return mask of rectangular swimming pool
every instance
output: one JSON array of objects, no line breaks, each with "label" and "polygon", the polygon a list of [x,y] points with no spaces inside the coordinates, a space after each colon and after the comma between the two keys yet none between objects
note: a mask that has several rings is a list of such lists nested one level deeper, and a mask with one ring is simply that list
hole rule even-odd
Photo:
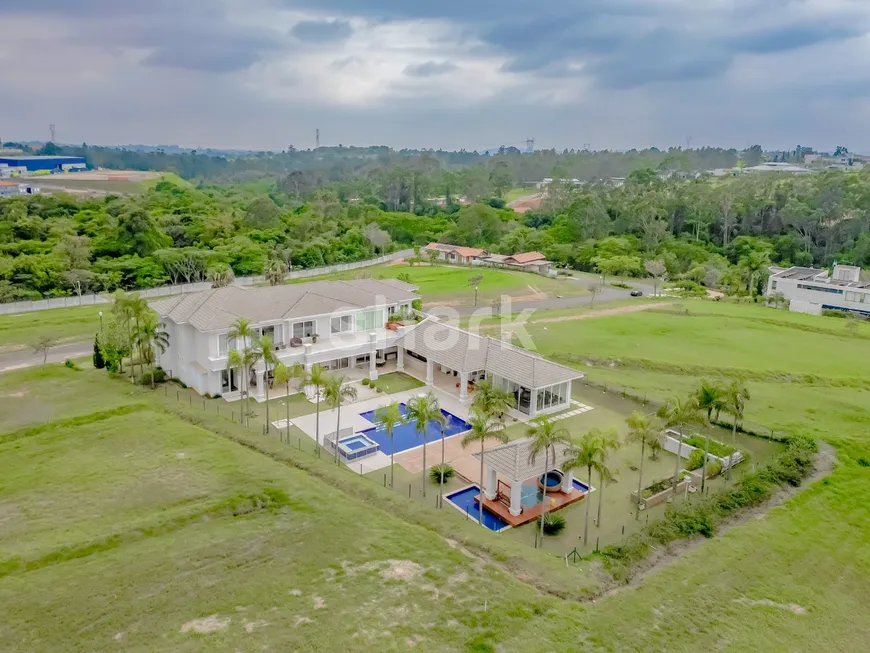
[{"label": "rectangular swimming pool", "polygon": [[[480,492],[478,486],[472,485],[461,490],[448,494],[446,499],[464,513],[471,519],[478,522],[479,516],[479,505],[475,498]],[[483,517],[483,525],[490,530],[498,532],[510,526],[509,524],[497,515],[484,508]]]},{"label": "rectangular swimming pool", "polygon": [[[412,422],[407,422],[397,425],[394,431],[392,446],[389,437],[383,427],[379,425],[374,411],[369,411],[361,414],[363,418],[375,424],[375,427],[360,432],[378,444],[381,451],[387,455],[404,451],[419,446],[423,445],[423,437],[417,433],[416,424]],[[448,437],[470,430],[470,425],[460,418],[442,409],[442,413],[447,419],[444,436]],[[425,439],[427,444],[440,440],[441,436],[440,426],[436,423],[430,421],[426,428]],[[404,417],[407,413],[407,408],[404,403],[400,403],[398,408]]]}]

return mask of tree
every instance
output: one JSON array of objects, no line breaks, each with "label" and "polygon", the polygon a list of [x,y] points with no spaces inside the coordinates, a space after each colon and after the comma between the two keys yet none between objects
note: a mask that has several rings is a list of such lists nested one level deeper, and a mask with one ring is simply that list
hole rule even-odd
[{"label": "tree", "polygon": [[351,403],[357,399],[357,390],[352,384],[345,384],[346,378],[344,375],[334,375],[327,379],[324,391],[325,400],[331,404],[337,411],[336,422],[336,428],[334,442],[334,461],[338,463],[338,442],[340,435],[340,426],[341,406],[345,403]]},{"label": "tree", "polygon": [[660,280],[664,279],[667,273],[667,269],[663,260],[659,259],[652,260],[644,261],[644,267],[647,272],[654,279],[654,296],[658,296],[658,284]]},{"label": "tree", "polygon": [[272,259],[268,261],[264,270],[264,276],[271,286],[276,286],[282,284],[286,277],[288,270],[287,265],[281,260]]},{"label": "tree", "polygon": [[244,217],[245,223],[252,228],[263,230],[281,227],[280,211],[278,207],[270,197],[266,196],[260,196],[255,199],[249,204],[248,209]]},{"label": "tree", "polygon": [[[748,387],[743,379],[735,378],[726,388],[724,394],[724,410],[733,417],[732,434],[732,446],[736,451],[737,447],[737,441],[736,437],[738,424],[743,420],[746,402],[750,399],[750,393]],[[730,474],[732,465],[733,454],[729,454],[728,467],[728,476],[730,479]]]},{"label": "tree", "polygon": [[394,401],[386,406],[381,407],[375,410],[375,419],[378,426],[382,428],[390,440],[390,488],[394,487],[394,447],[393,440],[396,427],[406,422],[405,417],[403,416],[398,402]]},{"label": "tree", "polygon": [[702,480],[701,489],[703,493],[706,486],[707,470],[707,457],[709,450],[709,429],[712,419],[712,415],[715,410],[717,421],[721,411],[726,407],[725,396],[723,389],[707,380],[703,378],[700,386],[696,393],[696,399],[700,410],[706,410],[706,418],[708,430],[705,434],[705,441],[704,456],[702,464]]},{"label": "tree", "polygon": [[316,422],[316,440],[318,455],[320,457],[319,421],[319,417],[321,398],[321,388],[323,388],[327,380],[327,370],[322,365],[315,363],[308,372],[306,381],[315,388]]},{"label": "tree", "polygon": [[406,404],[407,412],[406,410],[407,421],[415,423],[417,434],[423,437],[423,467],[422,474],[423,482],[422,489],[423,497],[426,497],[426,487],[425,482],[427,474],[426,456],[427,452],[427,434],[429,422],[438,420],[442,414],[436,398],[430,392],[424,395],[417,396],[410,400]]},{"label": "tree", "polygon": [[[603,479],[611,478],[612,474],[605,464],[606,454],[606,442],[613,439],[613,433],[608,431],[607,435],[598,428],[593,428],[582,436],[579,441],[571,443],[566,453],[567,458],[563,464],[563,471],[581,468],[587,470],[587,488],[591,491],[591,481],[593,469]],[[590,503],[587,496],[583,539],[585,546],[588,542],[588,527]]]},{"label": "tree", "polygon": [[632,443],[640,442],[641,446],[641,450],[635,519],[639,519],[640,506],[642,500],[644,455],[646,445],[654,441],[659,442],[660,433],[654,424],[651,416],[635,411],[626,420],[629,430],[627,437],[627,442]]},{"label": "tree", "polygon": [[485,380],[478,383],[475,390],[472,406],[482,414],[488,417],[503,421],[505,415],[508,409],[515,407],[515,399],[512,393],[501,387],[494,386],[490,380]]},{"label": "tree", "polygon": [[468,285],[474,289],[475,296],[474,303],[475,308],[478,303],[478,292],[479,286],[483,279],[484,278],[482,274],[471,276],[468,281]]},{"label": "tree", "polygon": [[155,387],[154,374],[154,364],[156,359],[155,348],[164,354],[170,344],[170,338],[165,329],[165,325],[161,322],[153,311],[148,311],[143,313],[138,326],[137,337],[137,343],[143,363],[148,363],[151,367],[150,384],[153,391]]},{"label": "tree", "polygon": [[208,269],[207,276],[209,280],[212,284],[212,288],[219,288],[228,286],[232,284],[235,278],[232,268],[227,263],[218,263]]},{"label": "tree", "polygon": [[531,440],[528,460],[530,465],[534,465],[537,457],[542,453],[544,454],[543,487],[541,503],[541,537],[543,540],[547,497],[547,476],[550,462],[555,463],[556,455],[556,444],[566,444],[570,433],[564,428],[557,428],[548,416],[544,415],[535,419],[533,425],[529,426],[526,434]]},{"label": "tree", "polygon": [[700,409],[697,399],[693,394],[686,398],[675,397],[670,399],[657,410],[656,414],[664,423],[665,429],[674,429],[678,432],[679,440],[678,450],[676,457],[673,492],[676,496],[683,443],[683,428],[692,425],[701,425],[703,420],[699,413]]},{"label": "tree", "polygon": [[56,345],[56,340],[47,336],[43,336],[36,341],[32,346],[34,353],[39,353],[43,354],[43,364],[47,363],[47,356],[50,349]]},{"label": "tree", "polygon": [[275,366],[273,382],[279,385],[286,385],[286,391],[285,405],[286,413],[285,420],[286,438],[286,442],[289,443],[290,423],[290,382],[295,379],[303,380],[306,376],[305,367],[300,363],[295,363],[289,367],[282,362],[278,361]]},{"label": "tree", "polygon": [[270,433],[271,424],[270,417],[269,396],[270,378],[269,380],[270,370],[279,362],[277,356],[275,355],[273,342],[271,337],[262,334],[257,340],[255,344],[256,357],[264,363],[264,384],[266,411],[266,435]]},{"label": "tree", "polygon": [[140,323],[143,317],[149,310],[146,301],[136,293],[127,294],[122,291],[116,291],[112,310],[116,319],[124,322],[128,331],[130,347],[131,383],[135,383],[135,360],[133,356],[133,348],[139,348],[140,367],[144,374],[144,363],[140,346],[141,342],[138,336],[140,329]]},{"label": "tree", "polygon": [[470,418],[470,430],[464,435],[461,443],[463,448],[478,442],[480,446],[480,453],[479,514],[478,519],[480,524],[483,525],[483,517],[485,493],[484,486],[484,446],[487,439],[491,439],[505,443],[509,440],[502,423],[494,420],[489,416],[483,413],[478,409],[472,407]]},{"label": "tree", "polygon": [[596,281],[590,283],[587,287],[587,289],[590,295],[590,305],[594,304],[594,301],[597,294],[599,294],[601,288],[601,284]]},{"label": "tree", "polygon": [[255,357],[250,345],[254,342],[255,333],[251,325],[251,321],[239,316],[231,325],[227,335],[228,342],[233,342],[232,349],[228,356],[228,370],[232,367],[238,368],[241,382],[239,388],[242,400],[241,423],[245,424],[248,411],[248,389],[250,377],[250,367],[253,363]]},{"label": "tree", "polygon": [[100,334],[96,334],[94,339],[93,354],[92,358],[93,362],[93,366],[97,369],[101,369],[105,368],[106,364],[102,352],[100,341]]}]

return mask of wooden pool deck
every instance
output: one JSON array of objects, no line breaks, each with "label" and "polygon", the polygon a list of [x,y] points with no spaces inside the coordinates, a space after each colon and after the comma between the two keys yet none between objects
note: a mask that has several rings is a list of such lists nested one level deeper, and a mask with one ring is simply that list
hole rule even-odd
[{"label": "wooden pool deck", "polygon": [[[536,503],[532,506],[523,507],[522,512],[517,517],[511,514],[508,505],[498,500],[489,500],[484,497],[483,501],[485,508],[498,516],[513,527],[520,526],[538,519],[541,514],[541,502]],[[566,494],[560,491],[548,495],[547,512],[552,512],[578,502],[587,496],[589,492],[575,489],[572,493]],[[480,502],[480,494],[475,501]]]}]

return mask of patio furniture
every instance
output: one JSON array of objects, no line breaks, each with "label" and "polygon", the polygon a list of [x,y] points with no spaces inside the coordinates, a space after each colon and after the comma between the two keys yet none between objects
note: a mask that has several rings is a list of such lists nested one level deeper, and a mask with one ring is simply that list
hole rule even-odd
[{"label": "patio furniture", "polygon": [[290,347],[293,348],[301,347],[303,344],[302,339],[298,337],[295,337],[290,340]]}]

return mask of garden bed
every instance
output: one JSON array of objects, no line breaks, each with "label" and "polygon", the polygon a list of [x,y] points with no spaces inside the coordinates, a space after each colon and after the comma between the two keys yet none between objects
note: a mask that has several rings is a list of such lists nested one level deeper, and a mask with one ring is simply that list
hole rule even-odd
[{"label": "garden bed", "polygon": [[[642,489],[641,494],[640,505],[642,509],[647,509],[661,504],[666,501],[676,493],[685,492],[688,486],[695,484],[691,474],[685,470],[681,470],[678,484],[674,492],[674,479],[672,476],[655,482]],[[638,502],[637,491],[632,491],[631,498],[634,503]]]}]

